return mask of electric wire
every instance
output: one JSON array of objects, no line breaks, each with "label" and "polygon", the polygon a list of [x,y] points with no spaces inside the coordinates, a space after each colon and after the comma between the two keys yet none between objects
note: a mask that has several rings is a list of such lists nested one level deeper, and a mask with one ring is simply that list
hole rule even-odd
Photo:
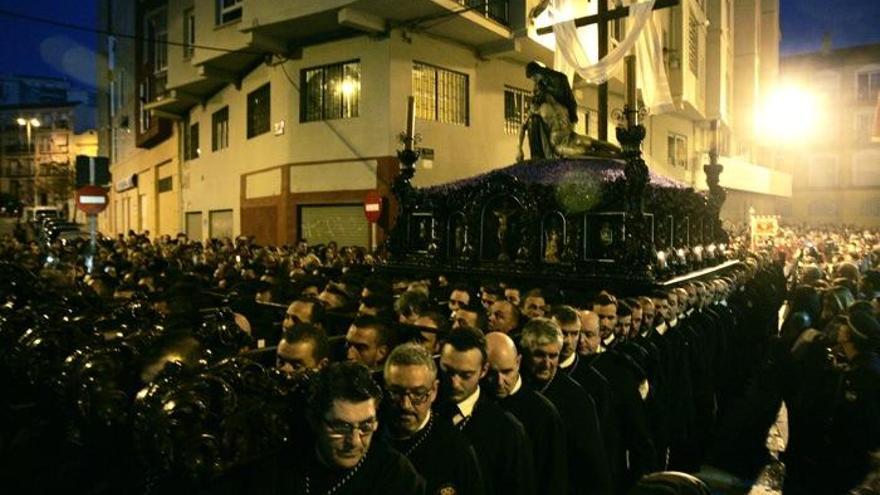
[{"label": "electric wire", "polygon": [[[77,24],[65,22],[43,17],[20,13],[4,9],[0,9],[0,17],[5,17],[50,25],[67,29],[103,35],[113,37],[129,39],[137,41],[157,41],[146,37],[127,33],[123,33],[110,30],[84,26]],[[193,44],[169,40],[164,40],[166,45],[200,49],[219,52],[252,54],[262,56],[270,53],[266,51],[256,51],[244,49],[231,49],[207,45]]]}]

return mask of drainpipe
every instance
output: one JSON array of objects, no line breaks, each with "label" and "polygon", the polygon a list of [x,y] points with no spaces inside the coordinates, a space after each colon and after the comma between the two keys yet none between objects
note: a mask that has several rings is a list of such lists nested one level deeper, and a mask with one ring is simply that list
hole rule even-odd
[{"label": "drainpipe", "polygon": [[183,200],[183,171],[185,152],[185,144],[184,133],[187,123],[186,118],[174,121],[177,128],[178,160],[177,175],[177,196],[179,215],[179,224],[178,233],[186,231],[185,218],[185,206]]}]

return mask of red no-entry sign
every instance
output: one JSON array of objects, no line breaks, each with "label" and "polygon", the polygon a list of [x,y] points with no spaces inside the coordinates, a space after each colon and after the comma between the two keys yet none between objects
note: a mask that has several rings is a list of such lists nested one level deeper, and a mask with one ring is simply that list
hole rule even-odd
[{"label": "red no-entry sign", "polygon": [[108,199],[106,190],[102,187],[93,185],[86,185],[76,190],[76,207],[87,214],[97,214],[103,211],[107,206]]},{"label": "red no-entry sign", "polygon": [[383,199],[379,193],[380,192],[374,190],[367,193],[367,194],[364,200],[364,212],[367,220],[371,223],[376,223],[381,216]]}]

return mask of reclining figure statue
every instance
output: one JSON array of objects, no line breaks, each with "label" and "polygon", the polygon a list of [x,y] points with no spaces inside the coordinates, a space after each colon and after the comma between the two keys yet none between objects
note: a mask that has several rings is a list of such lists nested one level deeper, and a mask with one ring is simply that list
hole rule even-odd
[{"label": "reclining figure statue", "polygon": [[535,82],[527,119],[523,122],[519,135],[519,148],[516,161],[521,162],[524,158],[522,146],[526,134],[528,134],[531,159],[585,157],[591,156],[616,157],[620,152],[620,148],[613,144],[576,133],[573,126],[578,120],[576,103],[567,77],[562,73],[542,66],[535,62],[530,62],[526,68],[526,76]]}]

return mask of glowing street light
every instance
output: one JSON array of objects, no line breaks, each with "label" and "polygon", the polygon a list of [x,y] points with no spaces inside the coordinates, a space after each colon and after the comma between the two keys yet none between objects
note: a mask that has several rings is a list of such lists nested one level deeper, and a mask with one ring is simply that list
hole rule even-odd
[{"label": "glowing street light", "polygon": [[17,120],[18,125],[22,126],[33,127],[40,127],[41,123],[38,119],[34,118],[27,119],[19,117]]},{"label": "glowing street light", "polygon": [[760,110],[756,116],[756,124],[757,136],[770,144],[789,144],[803,142],[817,136],[821,130],[820,125],[823,119],[823,113],[818,96],[803,88],[793,85],[786,85],[778,88],[770,94],[765,103],[764,108]]}]

